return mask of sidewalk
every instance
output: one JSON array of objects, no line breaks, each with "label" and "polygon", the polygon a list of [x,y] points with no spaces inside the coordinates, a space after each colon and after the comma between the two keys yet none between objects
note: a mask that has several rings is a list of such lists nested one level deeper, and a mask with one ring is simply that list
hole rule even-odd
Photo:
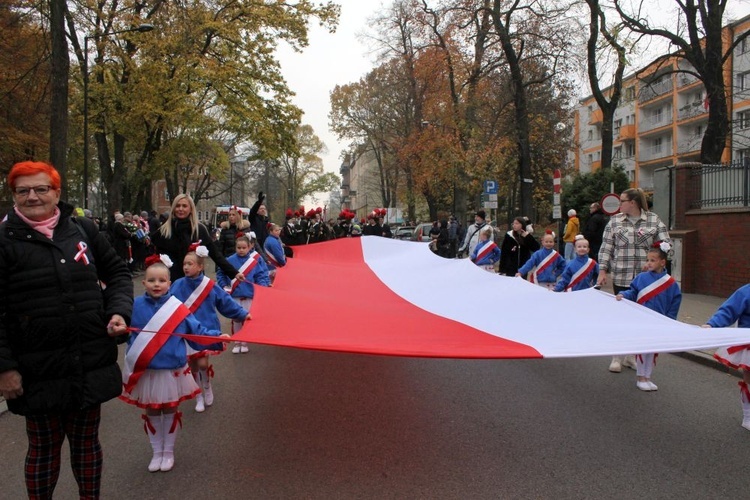
[{"label": "sidewalk", "polygon": [[[695,294],[683,294],[678,320],[685,323],[699,325],[704,324],[724,301],[726,299],[712,296]],[[740,376],[739,372],[723,365],[713,358],[713,350],[703,350],[701,351],[692,351],[673,353],[672,354],[688,359],[733,375]],[[144,292],[141,282],[143,273],[134,275],[134,287],[136,295]],[[7,410],[7,405],[4,400],[0,396],[0,415]],[[604,291],[612,292],[611,288],[603,287]]]}]

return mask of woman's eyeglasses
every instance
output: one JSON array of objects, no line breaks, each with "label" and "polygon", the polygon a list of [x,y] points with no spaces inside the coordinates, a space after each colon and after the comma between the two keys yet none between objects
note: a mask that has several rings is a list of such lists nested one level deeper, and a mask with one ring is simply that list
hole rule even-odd
[{"label": "woman's eyeglasses", "polygon": [[19,187],[14,189],[14,193],[18,196],[25,197],[29,195],[32,190],[38,195],[47,195],[52,188],[52,186],[48,185],[39,185],[41,186],[25,187]]}]

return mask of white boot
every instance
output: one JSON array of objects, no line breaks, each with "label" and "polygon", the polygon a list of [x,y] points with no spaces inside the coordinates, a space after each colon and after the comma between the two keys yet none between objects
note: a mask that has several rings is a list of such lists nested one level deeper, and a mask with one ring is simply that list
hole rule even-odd
[{"label": "white boot", "polygon": [[201,413],[205,411],[205,403],[203,394],[198,394],[196,398],[196,404],[195,411],[199,413]]},{"label": "white boot", "polygon": [[205,405],[210,406],[213,404],[214,398],[210,376],[212,371],[212,367],[211,365],[206,369],[200,369],[201,374],[203,395],[205,400]]},{"label": "white boot", "polygon": [[170,471],[174,465],[174,447],[179,427],[181,426],[181,415],[180,411],[175,413],[167,414],[163,414],[163,424],[164,440],[163,453],[160,470],[163,471]]},{"label": "white boot", "polygon": [[164,440],[163,426],[162,422],[163,420],[162,415],[149,416],[144,414],[142,417],[145,422],[144,426],[152,447],[153,455],[148,467],[149,472],[155,472],[160,470],[162,465]]},{"label": "white boot", "polygon": [[[200,413],[205,411],[205,407],[203,394],[199,394],[196,398],[196,404],[195,411]],[[193,377],[196,383],[200,387],[202,387],[202,375],[201,370],[198,369],[192,372]]]}]

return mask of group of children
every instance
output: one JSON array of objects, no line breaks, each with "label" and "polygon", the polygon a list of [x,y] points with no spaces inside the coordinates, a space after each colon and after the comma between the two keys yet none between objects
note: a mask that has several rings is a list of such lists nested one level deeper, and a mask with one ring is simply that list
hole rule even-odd
[{"label": "group of children", "polygon": [[[269,256],[269,265],[254,247],[254,234],[238,234],[234,254],[227,259],[244,276],[244,280],[232,279],[218,269],[216,282],[205,275],[204,270],[208,249],[198,243],[192,244],[182,264],[185,276],[171,283],[169,269],[173,264],[167,255],[153,255],[147,259],[143,282],[145,293],[135,299],[123,371],[123,392],[120,397],[124,401],[144,409],[143,421],[153,452],[148,471],[170,471],[174,465],[174,449],[178,428],[181,424],[180,402],[196,397],[196,412],[202,412],[215,401],[211,381],[213,370],[208,357],[224,351],[224,343],[232,337],[222,333],[218,313],[232,320],[232,336],[249,319],[255,284],[272,287],[271,273],[287,263],[282,250],[279,256],[273,247],[279,232],[271,228],[264,248]],[[232,353],[245,353],[249,350],[246,343],[235,342]],[[189,338],[173,334],[190,334],[204,336]],[[210,337],[222,337],[215,343]]]}]

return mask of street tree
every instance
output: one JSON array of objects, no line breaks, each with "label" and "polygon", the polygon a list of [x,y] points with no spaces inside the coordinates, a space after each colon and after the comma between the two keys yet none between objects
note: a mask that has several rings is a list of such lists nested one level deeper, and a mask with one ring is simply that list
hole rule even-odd
[{"label": "street tree", "polygon": [[[509,73],[514,112],[514,122],[516,133],[519,191],[518,206],[521,214],[528,215],[533,213],[533,191],[531,133],[528,94],[530,88],[547,83],[570,70],[566,65],[571,47],[569,41],[572,37],[570,20],[566,17],[571,5],[560,2],[543,2],[536,0],[492,0],[491,11],[494,31],[499,40],[506,60]],[[526,72],[529,63],[533,63],[534,70],[543,69],[543,71]]]},{"label": "street tree", "polygon": [[42,19],[35,10],[21,7],[10,2],[3,2],[0,6],[0,65],[3,69],[0,75],[0,118],[0,171],[3,181],[10,167],[16,162],[28,159],[46,159],[49,149],[49,131],[50,71],[49,48]]},{"label": "street tree", "polygon": [[[91,104],[98,163],[111,207],[122,203],[123,183],[131,170],[136,172],[128,178],[139,178],[158,174],[151,164],[166,137],[206,137],[219,142],[223,131],[232,131],[236,144],[249,142],[269,153],[287,151],[294,147],[293,136],[302,112],[291,102],[291,94],[280,72],[274,49],[282,41],[299,50],[307,44],[307,25],[313,17],[332,30],[337,21],[339,8],[331,3],[315,5],[305,1],[293,4],[220,1],[194,3],[189,6],[158,1],[152,3],[128,2],[122,5],[113,0],[101,3],[95,10],[86,2],[77,2],[69,17],[69,33],[80,63],[84,59],[79,40],[87,33],[94,33],[94,63],[92,67]],[[156,26],[152,33],[108,35],[122,27],[136,26],[145,21]]]},{"label": "street tree", "polygon": [[[612,154],[614,138],[613,116],[619,105],[622,94],[623,76],[628,63],[627,58],[628,50],[624,42],[619,39],[622,30],[617,26],[612,27],[607,24],[606,11],[600,0],[586,0],[589,10],[589,35],[587,43],[587,69],[589,84],[593,95],[602,113],[601,140],[601,168],[610,168],[612,163]],[[611,54],[614,56],[614,69],[611,81],[602,88],[602,77],[599,72],[602,67],[600,60]]]}]

